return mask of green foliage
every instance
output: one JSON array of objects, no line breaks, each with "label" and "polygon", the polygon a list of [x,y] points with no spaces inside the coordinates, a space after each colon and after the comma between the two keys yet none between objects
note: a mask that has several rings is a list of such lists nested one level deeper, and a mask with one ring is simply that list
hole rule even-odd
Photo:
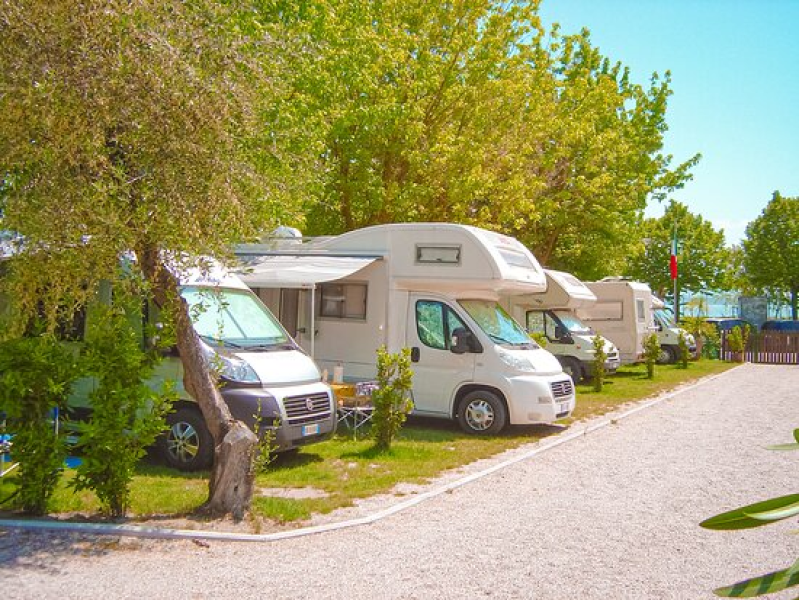
[{"label": "green foliage", "polygon": [[748,325],[744,325],[743,328],[736,326],[732,328],[727,336],[728,349],[733,353],[734,359],[742,363],[744,359],[744,352],[746,348],[748,340],[750,329]]},{"label": "green foliage", "polygon": [[546,348],[549,342],[544,332],[528,332],[529,337],[534,340],[537,344],[543,348]]},{"label": "green foliage", "polygon": [[257,411],[254,417],[254,423],[253,430],[258,438],[258,442],[253,455],[253,467],[256,474],[267,472],[270,465],[275,459],[277,446],[276,437],[276,433],[280,426],[280,420],[277,419],[269,426],[264,423],[264,419],[261,413],[262,404],[260,397],[257,406]]},{"label": "green foliage", "polygon": [[[799,493],[771,499],[746,506],[714,516],[700,523],[701,527],[713,530],[738,530],[762,526],[782,520],[799,516]],[[724,597],[753,597],[776,592],[799,585],[799,558],[793,565],[785,569],[764,575],[744,580],[735,584],[713,590],[716,595]],[[799,450],[799,428],[793,431],[794,443],[771,446],[772,450]]]},{"label": "green foliage", "polygon": [[772,199],[757,218],[747,226],[745,238],[743,242],[745,275],[752,288],[760,292],[767,292],[771,295],[790,296],[792,319],[799,320],[799,246],[796,242],[799,238],[799,197],[782,197],[779,192],[774,192]]},{"label": "green foliage", "polygon": [[644,356],[647,372],[647,376],[649,379],[653,379],[655,374],[655,367],[661,351],[657,336],[656,334],[650,334],[644,337]]},{"label": "green foliage", "polygon": [[606,375],[605,364],[607,357],[604,349],[605,345],[605,340],[601,335],[597,334],[592,339],[592,344],[594,352],[593,367],[593,388],[595,392],[601,392],[603,387],[603,383]]},{"label": "green foliage", "polygon": [[80,372],[73,353],[49,334],[27,338],[8,340],[0,344],[0,413],[5,413],[8,431],[13,434],[13,455],[19,466],[15,472],[17,490],[14,502],[16,506],[29,513],[39,515],[47,513],[48,501],[57,485],[67,453],[66,436],[62,423],[65,417],[68,395]]},{"label": "green foliage", "polygon": [[687,180],[697,156],[672,169],[671,157],[661,153],[671,77],[654,75],[647,86],[633,83],[628,69],[599,54],[587,31],[565,36],[557,27],[548,32],[539,19],[537,2],[484,2],[477,0],[443,4],[402,0],[314,0],[292,7],[277,1],[267,2],[263,20],[289,30],[289,38],[303,42],[293,58],[292,88],[310,114],[307,120],[319,123],[322,164],[319,198],[306,211],[309,234],[331,234],[379,223],[406,221],[450,221],[475,224],[512,234],[531,247],[542,262],[590,278],[617,271],[626,253],[637,243],[636,230],[648,197],[659,198]]},{"label": "green foliage", "polygon": [[680,324],[693,336],[696,341],[699,356],[707,358],[718,358],[720,346],[720,335],[718,329],[702,317],[683,317]]},{"label": "green foliage", "polygon": [[375,440],[375,449],[380,452],[388,451],[391,447],[392,442],[401,428],[413,406],[410,394],[413,374],[410,365],[410,348],[403,348],[399,354],[389,353],[384,346],[377,350],[377,378],[378,388],[372,394],[372,400],[374,407],[372,434]]},{"label": "green foliage", "polygon": [[165,417],[176,397],[169,382],[163,390],[154,390],[145,383],[152,373],[157,355],[145,353],[141,348],[141,337],[132,326],[124,312],[104,306],[96,306],[97,318],[88,332],[83,360],[88,373],[96,378],[97,385],[90,395],[92,411],[90,420],[81,426],[78,446],[82,454],[82,461],[71,484],[76,491],[88,489],[96,493],[104,510],[112,517],[123,517],[130,504],[130,486],[136,465],[156,439],[166,428]]},{"label": "green foliage", "polygon": [[687,340],[686,332],[680,329],[678,341],[679,357],[679,363],[682,368],[687,368],[690,354],[689,353],[689,348]]},{"label": "green foliage", "polygon": [[629,260],[626,273],[635,279],[647,283],[657,296],[663,298],[672,293],[673,289],[669,266],[673,233],[676,225],[678,241],[678,280],[681,292],[699,293],[705,291],[730,289],[734,282],[729,277],[729,266],[732,259],[729,251],[726,247],[723,230],[714,229],[711,222],[691,213],[686,206],[678,202],[672,202],[666,209],[663,217],[644,220],[641,230],[643,238],[647,240]]}]

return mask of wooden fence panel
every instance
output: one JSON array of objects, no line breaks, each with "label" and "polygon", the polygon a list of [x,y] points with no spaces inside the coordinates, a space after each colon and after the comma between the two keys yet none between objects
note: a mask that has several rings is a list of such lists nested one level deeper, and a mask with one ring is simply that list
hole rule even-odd
[{"label": "wooden fence panel", "polygon": [[[748,362],[774,364],[799,365],[799,332],[769,332],[751,333],[748,339],[743,359]],[[720,358],[727,360],[741,359],[729,349],[729,332],[722,332]]]}]

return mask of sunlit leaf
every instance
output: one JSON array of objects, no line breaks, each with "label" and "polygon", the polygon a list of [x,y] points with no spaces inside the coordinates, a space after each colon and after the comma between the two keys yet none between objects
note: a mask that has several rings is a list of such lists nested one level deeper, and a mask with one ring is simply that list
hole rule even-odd
[{"label": "sunlit leaf", "polygon": [[[701,527],[714,530],[730,530],[750,528],[764,525],[773,521],[752,517],[756,514],[760,515],[793,507],[799,503],[799,494],[787,495],[743,507],[714,516],[700,523]],[[789,516],[797,512],[792,508],[793,512]]]}]

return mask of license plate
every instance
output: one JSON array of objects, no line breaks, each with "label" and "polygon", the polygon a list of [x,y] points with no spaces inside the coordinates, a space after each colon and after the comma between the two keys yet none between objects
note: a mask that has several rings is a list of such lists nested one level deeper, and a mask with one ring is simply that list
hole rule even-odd
[{"label": "license plate", "polygon": [[560,403],[559,408],[558,414],[561,414],[569,411],[570,409],[569,404],[571,403],[567,402],[563,402],[565,403]]},{"label": "license plate", "polygon": [[319,433],[320,429],[319,424],[313,424],[311,425],[306,425],[302,427],[302,435],[304,436],[315,435]]}]

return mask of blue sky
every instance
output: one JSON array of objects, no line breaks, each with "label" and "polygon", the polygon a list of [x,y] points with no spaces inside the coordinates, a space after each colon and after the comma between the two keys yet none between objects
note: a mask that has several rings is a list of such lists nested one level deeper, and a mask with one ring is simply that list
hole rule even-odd
[{"label": "blue sky", "polygon": [[[544,24],[560,23],[563,33],[576,33],[586,26],[591,32],[592,41],[606,57],[630,67],[632,80],[646,86],[652,73],[671,71],[673,93],[669,101],[664,151],[673,155],[675,165],[699,152],[704,157],[693,170],[694,178],[672,196],[725,232],[728,244],[740,242],[746,225],[760,214],[776,189],[784,196],[799,196],[799,0],[541,0],[540,15]],[[654,203],[647,208],[646,216],[662,216],[664,207]]]}]

